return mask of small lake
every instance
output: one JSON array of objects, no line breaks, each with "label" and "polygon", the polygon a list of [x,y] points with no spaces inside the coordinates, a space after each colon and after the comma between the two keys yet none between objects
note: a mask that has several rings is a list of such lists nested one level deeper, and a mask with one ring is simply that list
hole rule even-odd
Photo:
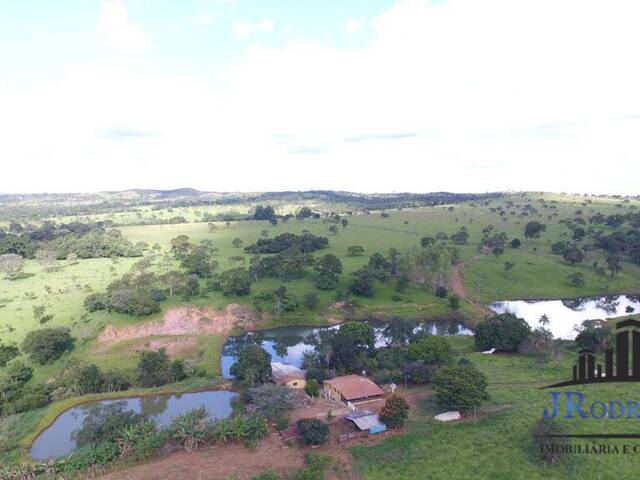
[{"label": "small lake", "polygon": [[183,414],[190,410],[204,406],[208,410],[210,419],[224,419],[230,417],[233,411],[231,402],[238,397],[237,393],[226,391],[206,391],[182,394],[163,394],[87,403],[67,410],[56,419],[53,424],[41,433],[34,442],[30,449],[30,456],[38,461],[70,454],[76,447],[76,443],[72,436],[73,432],[82,427],[83,422],[91,408],[96,405],[105,405],[123,401],[127,408],[155,421],[160,426],[166,426],[170,423],[172,418]]},{"label": "small lake", "polygon": [[[231,378],[230,371],[231,366],[235,363],[238,352],[248,345],[255,344],[260,346],[272,355],[272,361],[301,367],[304,353],[308,351],[313,352],[315,348],[312,339],[320,335],[323,331],[339,329],[340,325],[328,327],[306,327],[302,326],[282,327],[257,331],[234,337],[229,337],[223,346],[221,360],[222,373],[225,378]],[[423,322],[414,324],[413,333],[426,331],[433,335],[470,335],[474,333],[462,325],[454,322]],[[387,336],[385,331],[389,324],[385,323],[364,322],[373,325],[376,336],[376,349],[390,344],[390,340]]]},{"label": "small lake", "polygon": [[577,299],[563,300],[530,301],[526,300],[494,302],[488,306],[497,313],[504,313],[508,312],[526,320],[533,329],[538,327],[540,318],[544,313],[549,317],[550,323],[549,327],[555,338],[574,339],[577,334],[575,327],[580,325],[584,320],[605,319],[640,313],[640,297],[623,295],[583,297]]}]

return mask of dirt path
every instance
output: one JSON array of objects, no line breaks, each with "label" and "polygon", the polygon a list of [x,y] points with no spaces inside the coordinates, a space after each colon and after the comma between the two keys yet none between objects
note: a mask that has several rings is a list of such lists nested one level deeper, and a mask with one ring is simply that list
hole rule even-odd
[{"label": "dirt path", "polygon": [[[488,307],[473,300],[469,295],[464,285],[464,281],[462,275],[461,270],[467,267],[467,262],[458,262],[452,266],[449,282],[449,288],[462,299],[467,300],[481,316],[491,315],[493,312]],[[481,257],[481,255],[477,255],[473,257],[472,261],[474,261]]]},{"label": "dirt path", "polygon": [[165,457],[126,469],[117,471],[102,477],[101,480],[204,480],[223,479],[232,475],[238,480],[246,480],[266,470],[271,470],[277,473],[283,474],[303,467],[306,450],[298,448],[285,446],[277,435],[272,435],[261,442],[254,452],[241,445],[233,444],[190,453],[184,452],[178,452]]}]

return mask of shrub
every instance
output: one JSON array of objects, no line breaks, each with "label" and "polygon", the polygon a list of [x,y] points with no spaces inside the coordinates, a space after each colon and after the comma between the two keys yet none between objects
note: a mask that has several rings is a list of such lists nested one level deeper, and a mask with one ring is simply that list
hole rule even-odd
[{"label": "shrub", "polygon": [[296,480],[324,480],[326,477],[326,473],[332,462],[331,456],[320,454],[316,454],[308,452],[305,459],[306,463],[306,467],[298,473]]},{"label": "shrub", "polygon": [[382,422],[389,428],[392,429],[402,427],[408,415],[409,406],[403,396],[397,394],[393,394],[387,398],[383,407],[380,412],[379,417]]},{"label": "shrub", "polygon": [[174,418],[168,429],[168,433],[170,438],[188,452],[195,451],[206,441],[208,432],[208,413],[205,407],[201,407],[189,411],[182,415]]},{"label": "shrub", "polygon": [[517,249],[520,248],[521,244],[521,241],[517,238],[515,238],[511,241],[510,246],[511,244],[511,248]]},{"label": "shrub", "polygon": [[304,295],[303,301],[305,306],[310,309],[312,309],[316,307],[319,303],[319,297],[317,293],[313,292]]},{"label": "shrub", "polygon": [[119,456],[119,448],[117,444],[113,442],[104,442],[99,444],[86,446],[77,450],[59,464],[59,471],[69,473],[80,471],[86,471],[97,466],[101,466],[106,465],[116,460]]},{"label": "shrub", "polygon": [[9,344],[0,344],[0,368],[6,367],[7,363],[19,355],[19,350],[17,346]]},{"label": "shrub", "polygon": [[107,310],[109,306],[109,300],[107,295],[101,292],[97,292],[89,295],[85,298],[84,303],[85,308],[88,312],[92,312],[104,310]]},{"label": "shrub", "polygon": [[280,477],[275,473],[271,471],[267,471],[255,476],[251,476],[250,480],[279,480]]},{"label": "shrub", "polygon": [[305,445],[318,445],[326,443],[328,441],[329,427],[326,423],[314,418],[300,419],[296,424],[297,432]]},{"label": "shrub", "polygon": [[413,360],[421,361],[428,365],[437,364],[445,364],[450,362],[453,357],[453,350],[449,342],[446,338],[439,336],[426,336],[416,342],[409,345],[408,350],[409,357]]},{"label": "shrub", "polygon": [[529,336],[531,329],[525,320],[517,317],[509,313],[503,313],[495,316],[481,322],[476,329],[475,338],[475,342],[477,350],[484,350],[492,348],[509,351],[515,351],[523,340]]},{"label": "shrub", "polygon": [[487,391],[487,382],[486,377],[471,364],[450,366],[440,368],[432,380],[433,387],[436,393],[436,401],[439,406],[446,409],[454,409],[465,410],[482,405],[483,401],[489,398]]},{"label": "shrub", "polygon": [[435,290],[435,293],[436,297],[441,298],[446,298],[448,293],[448,291],[446,287],[442,286],[438,286]]},{"label": "shrub", "polygon": [[156,351],[141,351],[140,358],[136,370],[136,375],[138,383],[143,387],[154,387],[163,385],[169,382],[171,377],[171,363],[165,349],[162,348]]},{"label": "shrub", "polygon": [[279,418],[287,411],[293,408],[293,393],[288,387],[281,385],[265,384],[258,387],[249,389],[245,392],[245,397],[247,404],[247,411],[259,414],[271,421],[274,421]]},{"label": "shrub", "polygon": [[317,380],[313,378],[306,382],[305,389],[305,391],[309,396],[314,397],[318,396],[320,389],[320,385],[318,381]]},{"label": "shrub", "polygon": [[558,435],[564,433],[560,424],[552,419],[547,419],[543,417],[539,419],[530,431],[532,439],[532,452],[535,457],[544,462],[554,464],[561,458],[562,448],[553,448],[560,445],[565,441],[561,438],[555,437],[549,437],[549,435]]},{"label": "shrub", "polygon": [[449,307],[453,310],[459,310],[461,301],[459,296],[455,294],[451,294],[448,301]]},{"label": "shrub", "polygon": [[363,247],[359,245],[354,245],[347,248],[347,256],[352,257],[363,256],[365,251],[364,247]]},{"label": "shrub", "polygon": [[60,327],[58,328],[47,328],[27,333],[22,345],[23,352],[29,356],[35,362],[41,364],[46,364],[58,359],[66,351],[72,349],[74,340],[71,336],[68,328]]}]

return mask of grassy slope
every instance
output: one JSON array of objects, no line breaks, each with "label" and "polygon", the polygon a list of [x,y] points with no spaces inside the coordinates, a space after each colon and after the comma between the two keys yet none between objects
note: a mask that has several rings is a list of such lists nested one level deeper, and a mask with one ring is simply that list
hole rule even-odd
[{"label": "grassy slope", "polygon": [[[548,252],[552,242],[566,237],[566,226],[556,223],[581,207],[589,215],[591,207],[606,214],[618,212],[612,199],[595,199],[593,205],[582,207],[580,198],[557,196],[560,215],[550,220],[542,207],[540,216],[523,218],[508,216],[505,222],[487,207],[457,205],[451,213],[446,207],[411,209],[390,212],[391,218],[381,218],[379,214],[348,216],[349,226],[337,235],[328,235],[328,225],[319,220],[291,221],[273,227],[265,222],[233,222],[229,227],[218,223],[214,232],[209,232],[206,223],[158,226],[122,227],[123,233],[133,241],[144,241],[151,245],[157,242],[167,252],[171,238],[181,234],[189,235],[193,241],[211,239],[219,249],[220,270],[231,267],[227,258],[234,255],[250,256],[231,246],[232,239],[239,236],[246,246],[259,238],[261,230],[266,229],[271,237],[286,231],[299,233],[305,230],[330,237],[330,247],[321,253],[334,253],[342,259],[345,269],[341,283],[342,288],[347,288],[350,272],[366,263],[368,255],[377,251],[386,252],[391,247],[406,250],[418,246],[420,237],[442,231],[450,235],[466,224],[471,236],[469,245],[461,247],[462,258],[469,265],[463,271],[467,292],[481,301],[536,297],[557,298],[609,292],[640,292],[640,268],[625,263],[619,276],[604,281],[596,278],[588,266],[594,261],[603,262],[601,257],[591,254],[584,266],[570,267]],[[124,325],[160,318],[162,314],[143,319],[101,312],[86,315],[82,303],[88,291],[100,291],[110,282],[127,271],[137,259],[120,259],[116,264],[108,259],[85,260],[56,272],[45,272],[33,261],[28,261],[26,271],[35,276],[12,282],[0,278],[0,330],[0,338],[20,343],[26,332],[38,328],[32,314],[33,306],[45,304],[54,318],[47,326],[70,326],[78,340],[76,350],[51,366],[37,367],[34,381],[43,381],[60,371],[69,356],[95,362],[104,367],[132,368],[136,358],[122,345],[96,355],[95,334],[108,323]],[[419,287],[413,287],[403,295],[404,302],[392,302],[394,292],[392,284],[378,285],[375,298],[361,300],[361,312],[382,312],[399,315],[438,316],[449,312],[445,301],[437,299]],[[510,237],[522,237],[523,225],[531,219],[548,224],[548,230],[540,240],[525,243],[518,251],[508,249],[502,257],[484,256],[476,259],[480,231],[485,225],[494,224],[497,231],[506,231]],[[278,320],[272,319],[266,325],[303,323],[322,324],[331,313],[327,308],[334,300],[334,292],[320,292],[321,306],[312,312],[303,308]],[[224,337],[201,337],[195,354],[200,366],[217,375],[219,366],[217,360]],[[191,302],[221,308],[234,300],[250,304],[251,298],[231,299],[214,292],[208,297]],[[308,292],[315,291],[313,275],[309,273],[303,280],[287,283],[288,290],[299,297]],[[567,283],[566,274],[577,271],[584,271],[587,283],[578,290]],[[181,215],[196,219],[196,212],[217,210],[202,207],[164,212],[164,216]],[[346,249],[353,244],[364,245],[367,256],[358,258],[346,257]],[[279,282],[267,278],[253,286],[253,293],[276,288]],[[163,304],[163,310],[179,304],[180,300],[174,297]],[[511,272],[505,272],[503,266],[506,259],[517,264]],[[29,426],[31,417],[37,418],[38,414],[29,412],[22,423]],[[505,205],[504,201],[492,201],[491,206]],[[510,197],[516,203],[524,203],[518,196]],[[466,315],[473,315],[472,310],[465,306]],[[143,216],[162,213],[144,211]],[[29,291],[38,298],[27,299]]]},{"label": "grassy slope", "polygon": [[[466,353],[467,357],[486,374],[490,383],[489,391],[491,398],[485,408],[502,407],[506,408],[479,420],[445,424],[433,421],[434,410],[427,404],[419,411],[412,411],[407,434],[387,440],[374,447],[357,447],[352,449],[358,467],[366,480],[397,480],[440,479],[445,480],[469,478],[482,479],[523,479],[532,480],[554,478],[560,479],[579,478],[583,480],[598,480],[620,478],[630,478],[637,468],[637,455],[585,455],[568,457],[555,467],[541,465],[531,457],[529,430],[550,403],[550,392],[537,387],[569,378],[574,355],[568,353],[562,360],[543,365],[528,357],[503,355],[487,356],[475,353]],[[636,420],[563,420],[565,430],[578,433],[621,432],[637,431]],[[640,385],[631,383],[602,386],[581,386],[570,389],[584,392],[588,401],[620,399],[640,399]],[[601,442],[622,445],[624,441],[614,440]],[[462,339],[471,349],[472,339]],[[635,446],[638,441],[626,441]]]}]

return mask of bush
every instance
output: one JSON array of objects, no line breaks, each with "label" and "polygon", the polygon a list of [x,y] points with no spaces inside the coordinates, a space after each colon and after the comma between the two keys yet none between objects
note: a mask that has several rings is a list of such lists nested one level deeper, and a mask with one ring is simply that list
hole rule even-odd
[{"label": "bush", "polygon": [[480,406],[483,402],[489,398],[487,391],[487,382],[486,377],[471,364],[441,367],[434,377],[432,382],[436,395],[436,402],[440,408],[465,410]]},{"label": "bush", "polygon": [[532,443],[531,445],[533,455],[540,460],[547,463],[554,464],[560,459],[562,449],[553,447],[563,444],[564,439],[556,437],[550,437],[547,435],[558,435],[564,433],[560,424],[552,419],[547,419],[543,417],[538,420],[531,430]]},{"label": "bush", "polygon": [[453,359],[453,350],[449,342],[446,338],[439,336],[425,336],[417,342],[410,344],[408,348],[408,352],[409,356],[412,360],[421,361],[428,365],[438,364],[440,365],[448,363]]},{"label": "bush", "polygon": [[251,476],[250,480],[279,480],[280,477],[275,473],[271,471],[267,471],[255,476]]},{"label": "bush", "polygon": [[27,333],[22,345],[23,352],[29,356],[35,362],[41,364],[46,364],[58,359],[66,351],[72,349],[74,340],[71,336],[68,328],[60,327],[58,328],[47,328]]},{"label": "bush", "polygon": [[248,295],[251,290],[251,279],[248,269],[236,268],[224,272],[218,276],[217,281],[223,294],[227,296],[241,296]]},{"label": "bush", "polygon": [[316,454],[308,452],[305,459],[306,461],[306,467],[298,473],[295,480],[324,480],[326,477],[326,473],[332,462],[331,456],[320,454]]},{"label": "bush", "polygon": [[140,358],[136,370],[136,375],[139,385],[146,388],[151,387],[155,387],[163,385],[169,382],[171,378],[171,363],[165,349],[162,348],[157,351],[141,351]]},{"label": "bush", "polygon": [[297,432],[305,445],[318,445],[327,443],[329,431],[329,427],[326,423],[314,418],[300,419],[296,424]]},{"label": "bush", "polygon": [[451,294],[448,301],[449,307],[453,310],[458,310],[460,307],[461,300],[459,296],[455,294]]},{"label": "bush", "polygon": [[435,293],[436,297],[441,298],[446,298],[448,294],[448,291],[446,287],[442,286],[438,286],[435,290]]},{"label": "bush", "polygon": [[0,344],[0,368],[4,367],[13,359],[19,355],[19,350],[17,346],[9,344]]},{"label": "bush", "polygon": [[60,472],[70,473],[80,471],[86,471],[95,467],[106,465],[118,459],[120,450],[118,445],[113,442],[104,442],[96,445],[92,445],[79,449],[60,463],[59,468]]},{"label": "bush", "polygon": [[168,429],[169,437],[186,451],[189,452],[198,450],[199,446],[205,443],[208,433],[208,413],[205,406],[189,411],[182,415],[174,418]]},{"label": "bush", "polygon": [[393,394],[387,398],[383,407],[380,412],[379,417],[382,422],[389,428],[392,429],[402,427],[408,415],[409,406],[403,396],[397,394]]},{"label": "bush", "polygon": [[477,350],[485,350],[495,348],[499,350],[516,351],[521,342],[530,335],[531,329],[525,320],[517,317],[509,313],[504,313],[480,322],[476,330],[475,337],[475,342]]},{"label": "bush", "polygon": [[107,295],[103,293],[97,292],[98,293],[93,293],[87,296],[84,301],[84,306],[88,312],[94,312],[96,311],[107,310],[109,306],[109,300]]},{"label": "bush", "polygon": [[306,382],[305,389],[305,391],[309,396],[314,397],[318,396],[320,391],[320,386],[319,382],[315,379],[310,379],[310,380]]},{"label": "bush", "polygon": [[288,387],[281,385],[265,384],[255,388],[248,389],[245,394],[245,398],[247,405],[247,411],[259,414],[271,421],[274,421],[279,418],[287,411],[293,408],[294,399],[293,398],[293,392]]},{"label": "bush", "polygon": [[364,247],[363,247],[359,245],[355,245],[348,247],[347,254],[347,256],[352,257],[363,256],[365,251]]},{"label": "bush", "polygon": [[313,292],[304,295],[303,301],[305,306],[310,309],[314,309],[319,303],[319,297],[317,293]]}]

